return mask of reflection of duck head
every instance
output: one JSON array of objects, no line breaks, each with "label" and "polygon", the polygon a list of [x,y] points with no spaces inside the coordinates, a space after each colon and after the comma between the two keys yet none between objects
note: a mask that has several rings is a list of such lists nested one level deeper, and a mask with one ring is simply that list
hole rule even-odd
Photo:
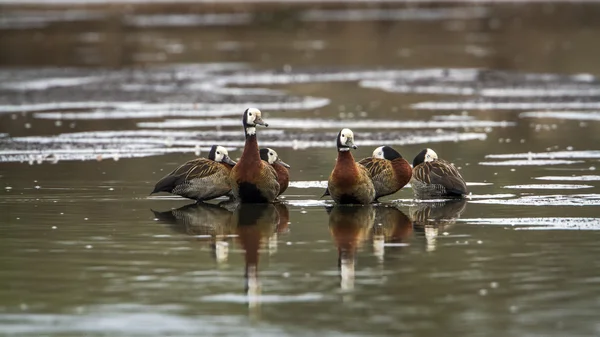
[{"label": "reflection of duck head", "polygon": [[354,284],[355,254],[357,250],[366,238],[375,218],[374,206],[368,205],[361,206],[355,205],[351,206],[338,205],[327,209],[329,216],[329,225],[331,233],[338,249],[338,267],[340,268],[341,284],[342,289],[352,289]]},{"label": "reflection of duck head", "polygon": [[168,224],[173,231],[188,235],[193,236],[198,240],[209,240],[217,261],[222,262],[227,260],[228,250],[228,245],[224,240],[230,235],[234,233],[235,229],[230,225],[232,213],[223,208],[214,204],[202,203],[189,204],[179,208],[163,212],[152,211],[157,219]]},{"label": "reflection of duck head", "polygon": [[382,205],[374,207],[376,213],[372,230],[373,247],[376,256],[382,261],[385,252],[383,244],[388,243],[401,244],[406,242],[411,236],[413,232],[413,227],[411,219],[395,206]]},{"label": "reflection of duck head", "polygon": [[258,271],[259,251],[263,238],[268,238],[273,232],[276,226],[279,222],[279,215],[274,205],[270,204],[240,204],[236,209],[232,218],[232,223],[236,228],[238,236],[238,240],[245,252],[245,266],[246,290],[249,296],[250,306],[256,306],[256,296],[260,293],[260,288],[258,280]]},{"label": "reflection of duck head", "polygon": [[440,230],[448,229],[451,225],[455,224],[456,221],[464,211],[467,203],[465,199],[451,199],[437,202],[422,202],[410,207],[410,215],[413,221],[416,232],[424,233],[427,243],[427,251],[433,251],[436,247],[436,240]]}]

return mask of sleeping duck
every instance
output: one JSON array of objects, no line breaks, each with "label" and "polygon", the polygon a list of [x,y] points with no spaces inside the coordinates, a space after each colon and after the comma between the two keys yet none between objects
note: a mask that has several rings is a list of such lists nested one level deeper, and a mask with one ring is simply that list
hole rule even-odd
[{"label": "sleeping duck", "polygon": [[229,175],[236,162],[229,158],[228,151],[222,146],[213,145],[209,153],[208,158],[200,158],[189,161],[180,166],[157,182],[152,193],[167,192],[198,201],[210,200],[227,194],[232,190],[229,181]]},{"label": "sleeping duck", "polygon": [[443,197],[460,198],[468,193],[466,183],[455,166],[447,161],[438,158],[437,154],[431,148],[425,148],[413,159],[413,167],[411,185],[416,198],[430,198]]}]

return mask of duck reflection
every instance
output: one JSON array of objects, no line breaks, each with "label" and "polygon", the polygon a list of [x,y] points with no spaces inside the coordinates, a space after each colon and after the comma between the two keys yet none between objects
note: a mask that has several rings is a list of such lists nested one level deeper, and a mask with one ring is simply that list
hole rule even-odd
[{"label": "duck reflection", "polygon": [[[276,207],[271,204],[239,204],[235,211],[232,218],[232,222],[235,226],[238,237],[238,240],[244,251],[245,261],[245,290],[248,296],[248,303],[251,308],[257,307],[259,303],[260,285],[258,275],[259,250],[264,239],[272,236],[280,221],[280,217]],[[287,211],[287,207],[281,210]]]},{"label": "duck reflection", "polygon": [[285,204],[238,204],[224,203],[218,204],[200,203],[187,205],[180,208],[164,212],[153,211],[156,218],[168,224],[176,232],[190,235],[199,240],[209,240],[217,262],[223,262],[227,260],[229,245],[225,240],[229,240],[233,237],[237,237],[236,242],[243,249],[245,265],[245,290],[248,296],[248,302],[251,309],[259,305],[260,286],[258,275],[259,252],[264,243],[268,242],[267,247],[270,254],[277,248],[277,232],[287,232],[289,223],[289,212]]},{"label": "duck reflection", "polygon": [[214,257],[218,263],[226,262],[228,258],[229,243],[227,242],[235,232],[235,226],[231,224],[233,213],[224,208],[214,204],[200,202],[195,204],[191,204],[175,209],[167,211],[159,212],[152,210],[156,218],[165,223],[169,224],[170,228],[176,232],[192,236],[200,241],[208,241]]},{"label": "duck reflection", "polygon": [[374,208],[376,212],[372,231],[372,237],[374,253],[380,262],[383,262],[385,253],[385,245],[404,247],[413,235],[413,225],[411,219],[399,209],[392,205],[381,205]]},{"label": "duck reflection", "polygon": [[452,199],[436,202],[422,202],[410,207],[409,213],[414,225],[415,231],[419,233],[424,233],[427,245],[426,248],[427,251],[433,251],[436,249],[437,239],[440,233],[451,227],[465,210],[467,202],[465,199]]},{"label": "duck reflection", "polygon": [[340,271],[341,283],[341,288],[345,290],[353,289],[354,285],[355,271],[355,256],[358,249],[367,238],[369,231],[373,224],[375,219],[375,208],[371,205],[342,205],[340,204],[326,209],[329,214],[329,228],[338,249],[338,267]]}]

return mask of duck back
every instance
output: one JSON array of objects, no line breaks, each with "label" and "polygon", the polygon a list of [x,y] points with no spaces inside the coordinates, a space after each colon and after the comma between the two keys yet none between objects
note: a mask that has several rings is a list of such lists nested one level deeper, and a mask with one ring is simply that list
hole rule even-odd
[{"label": "duck back", "polygon": [[413,170],[411,182],[415,196],[420,198],[439,197],[461,197],[468,193],[466,184],[459,172],[452,164],[444,160],[439,159],[431,162],[427,162],[417,165]]},{"label": "duck back", "polygon": [[183,197],[201,201],[213,199],[229,193],[231,189],[229,180],[229,176],[232,166],[203,158],[199,158],[185,163],[161,179],[156,185],[152,193],[166,192],[182,196]]}]

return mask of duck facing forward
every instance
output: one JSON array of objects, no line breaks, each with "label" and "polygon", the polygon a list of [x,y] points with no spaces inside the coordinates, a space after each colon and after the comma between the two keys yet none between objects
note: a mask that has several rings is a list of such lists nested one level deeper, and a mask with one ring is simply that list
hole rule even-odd
[{"label": "duck facing forward", "polygon": [[257,125],[269,126],[262,119],[262,115],[261,111],[255,108],[249,108],[244,111],[242,120],[246,139],[243,153],[238,162],[230,172],[229,179],[234,197],[242,203],[270,203],[274,201],[280,190],[280,186],[277,180],[277,174],[274,168],[267,163],[261,160],[257,141],[256,130]]},{"label": "duck facing forward", "polygon": [[289,184],[289,171],[290,165],[282,161],[277,152],[270,148],[261,148],[260,151],[260,156],[262,160],[270,164],[275,170],[277,174],[277,181],[280,185],[280,189],[278,195],[280,195],[288,188]]},{"label": "duck facing forward", "polygon": [[376,193],[375,199],[395,193],[407,184],[411,180],[412,174],[412,169],[408,161],[403,158],[399,152],[388,146],[381,146],[374,150],[372,157],[365,158],[359,161],[359,164],[365,166],[371,175]]},{"label": "duck facing forward", "polygon": [[327,190],[335,202],[341,204],[371,204],[375,199],[375,189],[368,170],[362,165],[356,162],[350,151],[351,148],[356,149],[357,147],[354,143],[354,133],[349,129],[342,129],[338,135],[337,140],[337,146],[338,154],[335,166],[329,177]]},{"label": "duck facing forward", "polygon": [[414,194],[416,198],[424,198],[447,197],[458,198],[462,197],[468,193],[465,181],[454,165],[442,159],[439,159],[437,155],[432,149],[426,148],[421,151],[414,159],[413,164],[413,172],[411,182]]},{"label": "duck facing forward", "polygon": [[208,200],[228,194],[231,190],[229,179],[230,173],[236,162],[229,158],[228,151],[222,146],[213,145],[209,153],[208,158],[200,158],[188,161],[161,179],[156,184],[152,194],[160,192],[166,192],[182,196],[183,197],[200,201]]}]

